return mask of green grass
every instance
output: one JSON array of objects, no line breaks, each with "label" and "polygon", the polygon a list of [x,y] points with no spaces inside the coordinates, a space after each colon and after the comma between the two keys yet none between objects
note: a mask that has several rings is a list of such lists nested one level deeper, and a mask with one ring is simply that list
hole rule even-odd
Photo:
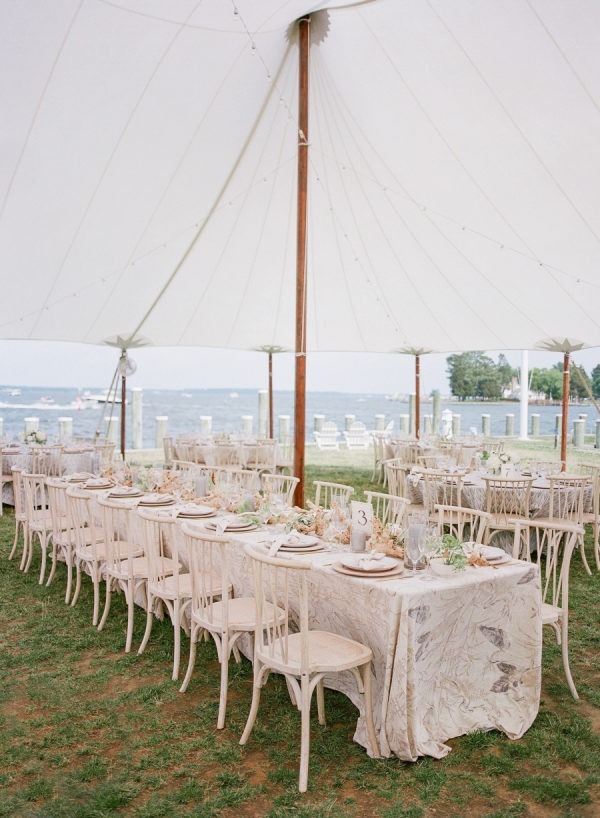
[{"label": "green grass", "polygon": [[[352,740],[357,712],[345,697],[328,690],[326,697],[328,727],[312,724],[309,792],[298,794],[299,714],[290,705],[285,683],[275,676],[265,688],[259,718],[249,744],[243,749],[237,744],[247,716],[252,684],[251,665],[246,661],[232,669],[226,730],[216,731],[219,668],[213,643],[200,644],[194,677],[186,695],[170,680],[173,642],[171,623],[156,621],[146,653],[124,655],[125,605],[118,595],[102,634],[91,626],[92,588],[86,580],[76,608],[64,605],[65,569],[61,566],[50,589],[36,583],[37,556],[28,575],[19,572],[17,561],[8,562],[15,521],[9,509],[0,520],[0,817],[49,818],[103,818],[108,815],[147,818],[174,816],[304,818],[413,818],[479,816],[483,818],[590,818],[600,813],[600,632],[598,614],[600,575],[586,576],[577,558],[572,566],[570,665],[582,700],[572,700],[563,676],[560,652],[549,633],[544,640],[542,703],[537,721],[521,740],[515,742],[496,732],[477,733],[450,741],[452,752],[442,761],[425,758],[412,765],[395,759],[371,760]],[[353,484],[360,499],[365,488],[379,488],[370,482],[371,464],[356,469],[344,463],[327,468],[311,463],[307,469],[307,498],[316,478]],[[136,614],[134,645],[140,642],[144,623],[141,611]],[[188,640],[183,639],[183,663]]]}]

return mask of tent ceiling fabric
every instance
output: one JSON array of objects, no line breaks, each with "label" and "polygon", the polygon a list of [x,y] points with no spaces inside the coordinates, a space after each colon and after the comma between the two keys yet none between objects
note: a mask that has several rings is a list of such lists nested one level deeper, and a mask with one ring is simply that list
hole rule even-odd
[{"label": "tent ceiling fabric", "polygon": [[320,3],[304,0],[70,0],[9,2],[0,5],[0,102],[2,113],[0,165],[0,337],[101,343],[119,336],[128,343],[239,348],[294,347],[297,58],[295,19],[314,10],[311,64],[307,349],[393,352],[400,349],[454,350],[531,348],[548,337],[576,338],[587,346],[600,346],[600,4],[573,0],[506,0],[500,4],[464,0],[382,0]]}]

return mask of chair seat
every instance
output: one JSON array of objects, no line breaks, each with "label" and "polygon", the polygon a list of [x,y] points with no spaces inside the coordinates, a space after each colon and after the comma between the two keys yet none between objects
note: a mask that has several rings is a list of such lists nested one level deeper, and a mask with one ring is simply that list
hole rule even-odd
[{"label": "chair seat", "polygon": [[118,579],[126,580],[130,577],[134,579],[138,579],[147,578],[149,573],[149,564],[148,559],[144,556],[135,557],[130,561],[126,559],[111,567],[108,573]]},{"label": "chair seat", "polygon": [[518,515],[510,516],[512,515],[507,515],[491,513],[488,527],[491,529],[513,529],[518,521],[522,521],[523,517]]},{"label": "chair seat", "polygon": [[562,608],[546,603],[542,603],[541,615],[542,621],[542,625],[550,625],[558,622],[562,616]]},{"label": "chair seat", "polygon": [[[87,561],[92,561],[95,559],[105,561],[107,557],[107,546],[103,541],[95,543],[95,557],[94,550],[91,545],[87,545],[83,548],[76,548],[76,555]],[[141,556],[144,550],[138,545],[134,543],[120,543],[119,550],[119,557],[122,561],[130,556],[134,558]]]},{"label": "chair seat", "polygon": [[[314,630],[308,632],[309,673],[338,672],[346,669],[350,669],[369,662],[372,657],[371,649],[355,641],[331,632]],[[288,653],[287,660],[282,655],[278,645],[275,646],[275,651],[273,655],[267,654],[261,657],[268,665],[285,673],[300,674],[301,661],[301,634],[292,634],[288,637],[287,644]]]},{"label": "chair seat", "polygon": [[179,573],[178,577],[173,576],[177,569],[177,565],[174,560],[166,559],[162,559],[161,565],[166,575],[158,581],[153,581],[150,586],[153,595],[168,599],[174,600],[180,597],[190,598],[192,593],[191,582],[191,575],[188,573]]},{"label": "chair seat", "polygon": [[[256,626],[256,604],[254,598],[240,598],[229,599],[228,608],[228,625],[230,631],[254,631]],[[193,621],[210,630],[222,630],[223,603],[217,601],[206,609],[194,612]],[[275,607],[267,602],[265,616],[272,622],[274,618]],[[284,621],[285,613],[279,608],[279,621]]]}]

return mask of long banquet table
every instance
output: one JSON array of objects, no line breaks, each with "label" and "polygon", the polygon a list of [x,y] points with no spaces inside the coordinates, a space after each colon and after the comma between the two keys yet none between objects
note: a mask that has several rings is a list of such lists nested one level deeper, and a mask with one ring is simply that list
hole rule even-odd
[{"label": "long banquet table", "polygon": [[[373,704],[381,755],[411,761],[425,755],[442,759],[450,750],[447,740],[478,730],[498,729],[513,739],[521,737],[532,724],[538,712],[541,687],[541,597],[539,569],[535,564],[519,561],[497,567],[469,567],[448,577],[424,580],[407,572],[395,578],[352,577],[336,572],[334,565],[347,547],[324,542],[325,552],[288,556],[310,562],[311,627],[330,630],[367,644],[373,651]],[[267,527],[250,532],[230,534],[228,555],[232,585],[236,596],[253,595],[252,564],[243,547],[248,543],[268,547],[264,542],[275,533]],[[354,740],[370,752],[362,705],[353,676],[347,672],[324,679],[326,686],[344,692],[360,710]],[[175,525],[175,535],[182,538],[181,525]],[[105,492],[91,492],[96,499]],[[177,515],[176,506],[166,513]]]}]

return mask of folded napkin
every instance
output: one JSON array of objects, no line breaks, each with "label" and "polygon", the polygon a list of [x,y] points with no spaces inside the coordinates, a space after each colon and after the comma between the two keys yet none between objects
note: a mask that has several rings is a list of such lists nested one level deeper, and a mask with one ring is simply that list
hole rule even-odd
[{"label": "folded napkin", "polygon": [[372,570],[378,570],[381,566],[381,561],[389,559],[382,552],[372,551],[364,555],[358,556],[355,563],[355,567],[365,571]]},{"label": "folded napkin", "polygon": [[[278,535],[272,538],[270,547],[269,552],[269,556],[275,556],[279,550],[281,546],[291,541],[291,535],[287,534],[281,534],[283,535]],[[299,538],[297,542],[300,542]]]},{"label": "folded napkin", "polygon": [[487,560],[488,562],[492,562],[497,560],[506,558],[507,554],[503,549],[493,546],[479,545],[476,549],[480,556]]}]

